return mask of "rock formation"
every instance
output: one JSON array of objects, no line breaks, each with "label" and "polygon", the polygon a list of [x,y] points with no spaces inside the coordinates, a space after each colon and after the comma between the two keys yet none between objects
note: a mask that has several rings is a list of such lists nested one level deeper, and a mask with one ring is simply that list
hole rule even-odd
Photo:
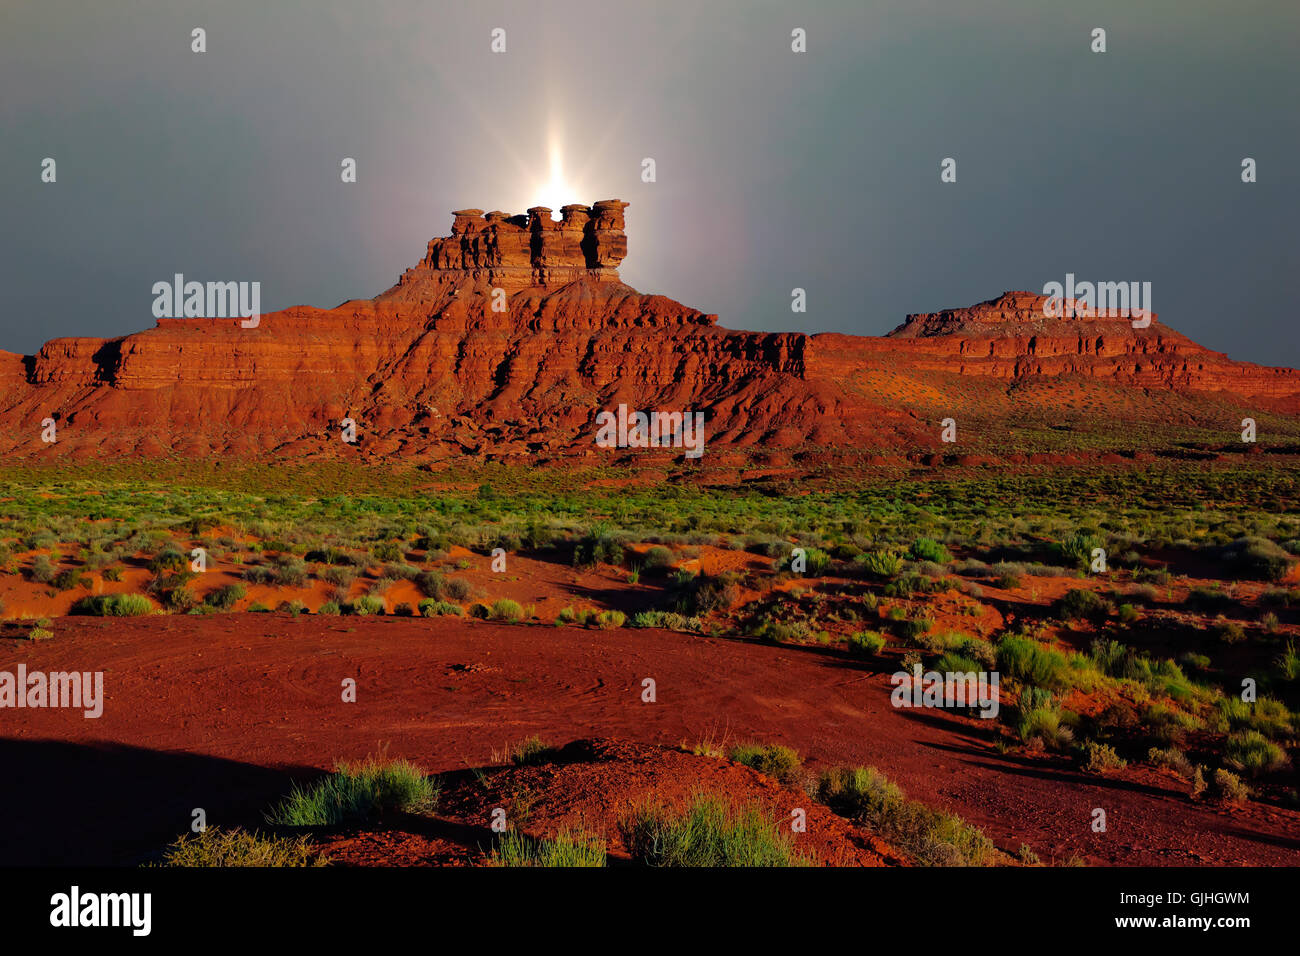
[{"label": "rock formation", "polygon": [[[641,294],[620,281],[617,268],[627,252],[623,202],[608,199],[593,206],[567,205],[557,223],[543,206],[519,215],[468,209],[455,211],[450,236],[431,240],[424,258],[381,295],[325,310],[300,306],[262,316],[257,328],[242,328],[238,319],[159,319],[155,328],[116,339],[62,338],[46,343],[33,357],[0,352],[0,460],[141,456],[405,459],[427,462],[461,456],[530,460],[606,455],[594,445],[596,414],[624,402],[631,409],[706,412],[709,451],[728,448],[829,450],[900,456],[937,447],[937,419],[950,415],[986,423],[967,440],[997,444],[997,416],[1053,415],[1053,402],[1082,389],[1123,419],[1178,416],[1189,423],[1232,418],[1237,409],[1300,413],[1300,373],[1232,362],[1155,322],[1141,330],[1118,320],[1045,319],[1040,296],[1017,291],[969,308],[912,317],[887,337],[734,332],[717,327],[717,318],[658,295]],[[341,441],[339,422],[348,417],[357,422],[357,444]],[[1114,434],[1124,424],[1093,415],[1091,427]],[[55,420],[58,442],[42,442],[42,421]],[[1154,402],[1146,389],[1170,396]]]}]

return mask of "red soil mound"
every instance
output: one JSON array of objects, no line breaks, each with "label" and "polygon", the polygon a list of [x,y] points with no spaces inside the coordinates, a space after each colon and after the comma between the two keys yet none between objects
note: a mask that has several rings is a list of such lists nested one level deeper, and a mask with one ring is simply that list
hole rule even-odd
[{"label": "red soil mound", "polygon": [[[825,865],[876,866],[904,861],[881,839],[852,824],[803,794],[741,765],[672,748],[609,740],[581,741],[570,743],[541,765],[496,767],[448,775],[434,819],[404,815],[384,826],[318,836],[314,843],[336,863],[363,865],[448,865],[484,863],[495,838],[488,824],[495,809],[505,810],[507,823],[533,837],[551,838],[564,829],[605,835],[610,862],[629,859],[618,821],[647,800],[677,812],[685,810],[695,793],[720,794],[738,807],[756,806],[791,838],[793,848]],[[797,808],[806,813],[807,832],[790,831],[791,811]]]}]

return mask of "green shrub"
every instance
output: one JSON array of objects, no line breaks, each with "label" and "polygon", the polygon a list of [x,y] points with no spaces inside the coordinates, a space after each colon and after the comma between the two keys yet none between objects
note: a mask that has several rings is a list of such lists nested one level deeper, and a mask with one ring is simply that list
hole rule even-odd
[{"label": "green shrub", "polygon": [[1038,687],[1059,688],[1067,686],[1069,670],[1068,660],[1063,654],[1043,647],[1030,638],[1005,636],[996,647],[997,662],[1001,672]]},{"label": "green shrub", "polygon": [[227,584],[216,589],[206,595],[204,601],[206,605],[222,610],[230,610],[245,594],[245,588],[239,584]]},{"label": "green shrub", "polygon": [[660,546],[654,546],[647,551],[644,557],[644,566],[647,571],[666,570],[674,564],[674,556],[672,551],[666,547]]},{"label": "green shrub", "polygon": [[879,656],[886,645],[887,639],[881,633],[874,631],[863,631],[850,635],[847,646],[850,656],[860,659],[864,659]]},{"label": "green shrub", "polygon": [[1246,638],[1245,629],[1238,623],[1224,620],[1217,625],[1214,632],[1219,641],[1228,645],[1234,645],[1243,642]]},{"label": "green shrub", "polygon": [[361,820],[389,811],[428,812],[436,805],[440,787],[419,768],[404,760],[383,761],[368,759],[357,764],[340,763],[332,774],[308,787],[294,786],[289,795],[267,818],[271,824],[288,826],[322,826]]},{"label": "green shrub", "polygon": [[110,594],[89,596],[76,602],[71,609],[72,614],[84,614],[100,616],[141,616],[153,613],[154,607],[147,597],[137,594]]},{"label": "green shrub", "polygon": [[873,767],[846,768],[840,767],[823,772],[818,784],[818,798],[839,813],[866,824],[892,841],[923,866],[981,866],[992,861],[995,846],[981,831],[968,825],[957,816],[928,808],[919,802],[908,800],[902,790]]},{"label": "green shrub", "polygon": [[1225,751],[1225,762],[1236,771],[1251,777],[1258,777],[1264,774],[1278,769],[1287,763],[1286,753],[1282,748],[1254,729],[1231,735],[1226,742]]},{"label": "green shrub", "polygon": [[1250,788],[1240,780],[1236,774],[1220,768],[1215,770],[1213,777],[1213,784],[1209,788],[1209,795],[1220,803],[1227,804],[1234,804],[1243,802],[1248,799],[1251,794]]},{"label": "green shrub", "polygon": [[794,781],[802,765],[800,757],[794,749],[780,745],[763,745],[755,743],[748,743],[732,747],[728,757],[734,762],[743,764],[785,783],[790,783]]},{"label": "green shrub", "polygon": [[396,543],[390,541],[388,542],[381,542],[375,545],[371,549],[371,554],[375,560],[381,563],[401,561],[404,557],[401,547]]},{"label": "green shrub", "polygon": [[164,852],[161,865],[165,867],[212,867],[219,868],[242,867],[312,867],[326,865],[327,859],[314,853],[306,836],[295,838],[272,836],[263,836],[237,828],[226,830],[216,826],[208,826],[202,833],[185,835],[173,842]]},{"label": "green shrub", "polygon": [[1183,751],[1176,747],[1160,748],[1154,747],[1149,749],[1147,757],[1149,763],[1159,768],[1171,770],[1184,777],[1192,777],[1193,767]]},{"label": "green shrub", "polygon": [[82,575],[80,571],[72,569],[68,569],[57,574],[51,581],[52,585],[59,591],[67,591],[79,586],[88,589],[93,583],[91,578]]},{"label": "green shrub", "polygon": [[1097,535],[1089,532],[1077,531],[1067,537],[1057,545],[1057,549],[1063,561],[1070,566],[1085,568],[1090,567],[1092,551],[1103,546],[1103,540]]},{"label": "green shrub", "polygon": [[147,567],[156,574],[163,572],[180,572],[186,568],[187,562],[183,553],[174,548],[167,548],[149,560]]},{"label": "green shrub", "polygon": [[600,613],[597,618],[597,625],[602,629],[616,629],[622,627],[626,620],[624,613],[616,610],[607,610]]},{"label": "green shrub", "polygon": [[437,600],[442,597],[444,589],[444,578],[441,573],[431,570],[424,570],[415,575],[414,582],[421,593],[424,597]]},{"label": "green shrub", "polygon": [[811,856],[798,853],[793,847],[791,838],[756,806],[737,807],[726,795],[696,794],[685,813],[675,813],[658,803],[645,803],[636,808],[620,822],[623,840],[635,862],[658,867],[780,867],[810,865],[815,862]]},{"label": "green shrub", "polygon": [[1022,714],[1018,728],[1020,739],[1027,744],[1040,744],[1047,750],[1063,750],[1073,741],[1073,730],[1062,721],[1062,715],[1058,710],[1046,708],[1035,708]]},{"label": "green shrub", "polygon": [[1128,764],[1116,752],[1111,746],[1094,741],[1087,741],[1080,748],[1080,760],[1083,771],[1091,773],[1102,773],[1112,770],[1122,769]]},{"label": "green shrub", "polygon": [[602,838],[582,830],[560,830],[552,839],[536,839],[513,829],[501,835],[489,858],[489,865],[509,867],[602,867],[606,865],[606,841]]},{"label": "green shrub", "polygon": [[367,595],[359,598],[349,605],[350,613],[354,615],[364,616],[383,615],[387,609],[383,598]]},{"label": "green shrub", "polygon": [[457,602],[463,602],[469,599],[473,593],[473,585],[467,579],[456,577],[445,579],[443,586],[443,596],[447,599]]},{"label": "green shrub", "polygon": [[874,551],[861,554],[855,559],[861,566],[866,573],[879,578],[892,578],[898,573],[901,567],[901,558],[895,553],[887,551]]},{"label": "green shrub", "polygon": [[544,742],[540,737],[533,735],[507,748],[507,755],[511,763],[520,766],[526,766],[542,764],[548,762],[553,759],[557,752],[556,748]]},{"label": "green shrub", "polygon": [[910,556],[915,560],[928,561],[944,564],[952,560],[952,556],[944,546],[930,538],[920,537],[914,541],[909,551]]},{"label": "green shrub", "polygon": [[1278,658],[1276,663],[1282,679],[1287,682],[1294,681],[1300,677],[1300,656],[1293,641],[1288,641]]},{"label": "green shrub", "polygon": [[418,607],[420,615],[425,617],[446,616],[460,616],[464,613],[462,608],[458,605],[439,600],[424,599],[420,601]]},{"label": "green shrub", "polygon": [[1098,620],[1105,617],[1110,609],[1110,603],[1095,592],[1084,588],[1076,588],[1068,591],[1056,604],[1057,613],[1063,620]]},{"label": "green shrub", "polygon": [[490,611],[490,619],[512,623],[518,622],[523,617],[523,610],[517,601],[504,598],[496,600],[492,605]]},{"label": "green shrub", "polygon": [[37,583],[50,583],[55,577],[58,572],[57,566],[45,554],[39,554],[34,557],[29,579]]},{"label": "green shrub", "polygon": [[1274,581],[1278,581],[1285,577],[1293,562],[1292,558],[1285,550],[1269,539],[1258,537],[1246,536],[1237,539],[1222,548],[1219,554],[1220,558],[1230,569],[1230,573],[1239,576]]},{"label": "green shrub", "polygon": [[931,629],[934,625],[933,619],[924,617],[917,617],[902,621],[899,628],[900,634],[904,640],[915,641]]},{"label": "green shrub", "polygon": [[[829,566],[831,559],[829,554],[822,550],[814,547],[802,548],[804,555],[804,565],[802,573],[812,577],[818,577],[823,575]],[[782,566],[793,570],[793,553],[782,562]]]}]

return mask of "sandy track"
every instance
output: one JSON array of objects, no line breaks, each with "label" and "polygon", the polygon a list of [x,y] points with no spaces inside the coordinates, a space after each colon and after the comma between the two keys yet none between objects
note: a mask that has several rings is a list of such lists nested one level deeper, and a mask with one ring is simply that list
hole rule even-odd
[{"label": "sandy track", "polygon": [[[289,778],[386,748],[435,772],[486,764],[505,743],[536,733],[553,743],[594,736],[670,744],[713,736],[787,743],[814,765],[874,763],[916,797],[966,816],[1012,853],[1026,842],[1047,862],[1077,854],[1096,864],[1293,864],[1300,860],[1300,813],[1255,805],[1229,812],[1187,801],[1183,782],[1139,767],[1109,779],[1085,776],[1058,760],[998,755],[980,721],[890,707],[887,678],[828,652],[642,630],[607,631],[436,620],[238,614],[108,620],[69,618],[56,621],[52,641],[0,641],[0,670],[104,670],[107,702],[99,720],[64,710],[0,709],[0,760],[8,780],[0,792],[0,863],[131,861],[189,828],[192,808],[204,807],[209,822],[249,822],[288,788]],[[1089,825],[1096,806],[1107,811],[1108,832],[1095,835]],[[656,680],[657,703],[642,703],[642,679]],[[357,680],[357,703],[341,701],[343,679]]]}]

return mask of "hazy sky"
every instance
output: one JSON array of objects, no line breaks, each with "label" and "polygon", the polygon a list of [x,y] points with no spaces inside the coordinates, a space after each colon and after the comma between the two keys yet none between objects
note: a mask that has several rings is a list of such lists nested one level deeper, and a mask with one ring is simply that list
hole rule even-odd
[{"label": "hazy sky", "polygon": [[[629,255],[620,271],[629,284],[717,314],[728,328],[884,334],[910,313],[959,306],[1055,280],[1150,281],[1160,318],[1206,345],[1252,361],[1300,366],[1292,286],[1300,273],[1300,3],[1203,0],[1068,2],[1061,0],[799,0],[655,0],[648,2],[313,0],[0,0],[0,348],[29,353],[51,336],[123,334],[153,325],[151,285],[180,271],[193,280],[260,280],[263,311],[377,295],[423,255],[428,238],[448,234],[452,209],[470,206],[519,212],[545,198],[554,150],[575,193],[552,201],[628,200]],[[342,158],[358,160],[358,183],[339,182]],[[1258,183],[1241,183],[1241,158],[1258,160]],[[1090,52],[1092,27],[1107,29],[1107,53]],[[807,289],[808,312],[791,313],[790,290]],[[943,158],[957,159],[957,183],[939,182]],[[807,53],[790,52],[792,28],[807,29]],[[57,183],[40,182],[42,158],[57,159]],[[191,52],[192,28],[207,29],[207,53]],[[506,53],[490,52],[492,28],[506,29]],[[657,182],[641,182],[642,158],[656,159]]]}]

